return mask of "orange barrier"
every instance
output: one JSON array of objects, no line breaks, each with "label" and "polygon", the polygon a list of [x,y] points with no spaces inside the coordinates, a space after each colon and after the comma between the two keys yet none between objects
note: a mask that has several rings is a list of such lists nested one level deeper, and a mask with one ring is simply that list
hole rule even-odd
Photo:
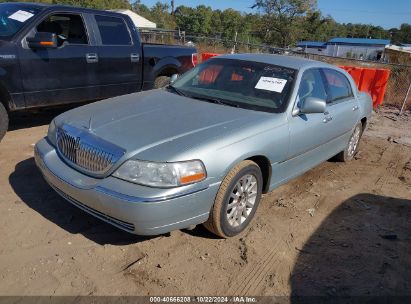
[{"label": "orange barrier", "polygon": [[384,69],[375,69],[358,67],[346,66],[339,66],[348,72],[352,76],[358,87],[360,91],[369,93],[371,95],[373,102],[373,107],[377,107],[383,103],[384,97],[390,74],[390,70]]},{"label": "orange barrier", "polygon": [[202,56],[202,60],[203,62],[213,57],[218,56],[221,54],[213,53],[203,53]]}]

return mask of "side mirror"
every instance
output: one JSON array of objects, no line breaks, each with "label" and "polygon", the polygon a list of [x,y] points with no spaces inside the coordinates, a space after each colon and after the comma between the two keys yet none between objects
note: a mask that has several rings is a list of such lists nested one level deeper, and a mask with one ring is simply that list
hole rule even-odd
[{"label": "side mirror", "polygon": [[173,74],[170,79],[170,84],[172,84],[178,79],[179,75],[177,74]]},{"label": "side mirror", "polygon": [[55,33],[45,32],[37,32],[34,37],[27,37],[26,40],[29,48],[35,49],[50,48],[57,48],[58,43],[57,41],[57,37]]},{"label": "side mirror", "polygon": [[324,113],[326,110],[326,101],[319,98],[311,97],[309,97],[305,99],[304,104],[300,107],[299,112],[304,114],[317,113]]}]

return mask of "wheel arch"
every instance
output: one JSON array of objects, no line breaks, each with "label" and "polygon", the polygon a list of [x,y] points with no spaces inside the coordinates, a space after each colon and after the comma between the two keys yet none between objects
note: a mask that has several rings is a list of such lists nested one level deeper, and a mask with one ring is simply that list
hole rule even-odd
[{"label": "wheel arch", "polygon": [[8,113],[9,112],[13,109],[13,106],[11,96],[7,89],[0,83],[0,104],[1,102],[6,109]]},{"label": "wheel arch", "polygon": [[179,74],[181,69],[181,63],[175,58],[170,57],[166,57],[157,62],[157,63],[154,67],[154,78],[156,78],[160,76],[170,76],[174,74]]},{"label": "wheel arch", "polygon": [[250,160],[256,163],[260,168],[263,178],[263,187],[262,189],[263,193],[267,193],[269,190],[270,182],[272,174],[272,168],[270,160],[265,156],[261,155],[255,155],[244,160]]},{"label": "wheel arch", "polygon": [[368,123],[367,117],[363,117],[361,120],[362,127],[362,131],[363,129],[364,131],[367,126],[367,122]]}]

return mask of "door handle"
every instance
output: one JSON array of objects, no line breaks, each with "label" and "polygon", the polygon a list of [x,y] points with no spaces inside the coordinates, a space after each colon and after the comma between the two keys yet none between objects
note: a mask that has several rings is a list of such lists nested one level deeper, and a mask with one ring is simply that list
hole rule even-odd
[{"label": "door handle", "polygon": [[333,119],[331,116],[328,116],[323,119],[323,123],[327,123]]},{"label": "door handle", "polygon": [[87,63],[97,63],[98,61],[98,55],[95,53],[87,53],[86,55],[86,59]]},{"label": "door handle", "polygon": [[353,106],[352,110],[355,111],[359,109],[359,107],[360,106],[356,105],[354,106]]},{"label": "door handle", "polygon": [[139,62],[140,60],[140,55],[136,53],[132,53],[131,52],[130,57],[131,62]]}]

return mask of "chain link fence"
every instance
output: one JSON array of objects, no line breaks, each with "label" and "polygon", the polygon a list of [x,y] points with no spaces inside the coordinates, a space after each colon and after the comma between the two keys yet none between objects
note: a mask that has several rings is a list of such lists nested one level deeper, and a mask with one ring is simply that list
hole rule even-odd
[{"label": "chain link fence", "polygon": [[228,53],[265,53],[297,56],[320,61],[339,66],[350,66],[371,68],[384,69],[390,70],[390,75],[384,99],[384,104],[394,106],[399,109],[401,113],[406,110],[411,110],[411,65],[394,64],[375,61],[371,61],[348,58],[336,57],[298,52],[294,50],[274,47],[269,45],[261,44],[256,44],[248,42],[223,39],[219,37],[208,37],[199,35],[187,34],[181,31],[144,30],[140,32],[143,42],[188,45],[195,46],[200,54],[208,52],[221,54]]}]

